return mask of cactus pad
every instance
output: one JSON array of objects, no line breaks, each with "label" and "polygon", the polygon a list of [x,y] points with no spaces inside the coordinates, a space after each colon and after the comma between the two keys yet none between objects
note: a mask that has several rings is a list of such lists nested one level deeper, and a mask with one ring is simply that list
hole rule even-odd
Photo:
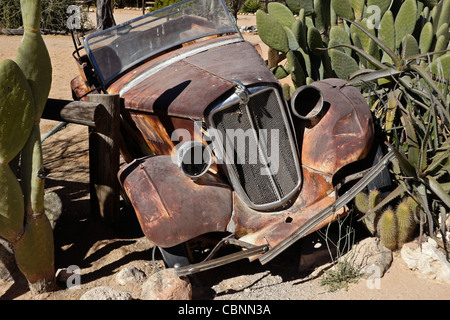
[{"label": "cactus pad", "polygon": [[396,43],[396,47],[399,48],[401,44],[404,37],[408,34],[412,34],[414,30],[416,24],[417,16],[417,5],[416,0],[405,0],[400,9],[396,17],[395,22]]},{"label": "cactus pad", "polygon": [[311,15],[314,11],[313,0],[287,0],[285,1],[290,10],[292,10],[293,13],[298,14],[301,9],[304,9],[306,15]]},{"label": "cactus pad", "polygon": [[287,27],[291,27],[292,25],[295,21],[296,20],[291,10],[287,7],[280,3],[276,2],[270,2],[268,5],[268,11],[269,15],[273,17],[283,26]]},{"label": "cactus pad", "polygon": [[8,59],[0,62],[0,163],[9,163],[20,151],[24,145],[30,134],[33,121],[34,106],[33,97],[27,81],[23,73],[19,67],[14,61]]},{"label": "cactus pad", "polygon": [[18,237],[23,227],[24,211],[24,205],[22,191],[19,183],[8,165],[0,165],[0,185],[2,188],[0,198],[0,236],[11,242],[15,241]]},{"label": "cactus pad", "polygon": [[352,57],[337,49],[330,49],[330,55],[331,59],[333,68],[337,76],[341,79],[348,79],[351,74],[359,70],[358,64]]},{"label": "cactus pad", "polygon": [[352,7],[349,0],[331,0],[331,3],[334,10],[337,16],[349,19],[350,20],[354,20],[355,18]]},{"label": "cactus pad", "polygon": [[45,106],[50,90],[52,78],[52,69],[51,62],[48,51],[40,33],[25,30],[25,32],[16,56],[16,61],[22,71],[27,79],[33,94],[35,105],[35,117],[36,119],[40,118]]},{"label": "cactus pad", "polygon": [[431,22],[427,22],[422,29],[419,40],[419,44],[420,52],[423,53],[429,52],[430,51],[433,40],[433,26]]},{"label": "cactus pad", "polygon": [[285,53],[289,51],[289,45],[288,38],[285,31],[280,23],[273,17],[267,14],[261,10],[256,11],[256,20],[259,36],[264,43],[275,50],[280,51]]}]

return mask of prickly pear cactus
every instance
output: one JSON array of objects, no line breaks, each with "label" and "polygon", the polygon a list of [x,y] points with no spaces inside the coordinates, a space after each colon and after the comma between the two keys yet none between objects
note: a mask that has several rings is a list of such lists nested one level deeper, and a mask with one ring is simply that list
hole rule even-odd
[{"label": "prickly pear cactus", "polygon": [[[51,82],[51,65],[49,55],[39,30],[41,6],[40,0],[20,0],[24,27],[24,35],[17,54],[16,61],[6,60],[0,63],[0,183],[2,190],[0,197],[0,235],[13,244],[17,265],[28,281],[32,292],[41,292],[52,288],[54,284],[54,254],[53,231],[44,211],[44,180],[42,176],[42,152],[40,142],[40,118],[49,94]],[[8,164],[21,150],[21,183],[20,185]]]},{"label": "prickly pear cactus", "polygon": [[8,164],[20,151],[28,138],[31,131],[31,127],[33,122],[34,108],[34,99],[26,78],[19,66],[13,61],[8,59],[0,62],[0,162],[4,165]]},{"label": "prickly pear cactus", "polygon": [[26,79],[21,70],[13,60],[5,60],[0,63],[0,184],[2,187],[2,193],[0,196],[0,236],[11,242],[15,241],[22,231],[24,212],[24,206],[22,193],[20,185],[8,164],[20,151],[24,145],[31,131],[34,109],[34,103],[32,94]]},{"label": "prickly pear cactus", "polygon": [[[397,69],[403,68],[399,64],[403,58],[416,55],[418,46],[420,53],[446,50],[449,46],[448,28],[450,21],[450,5],[448,0],[404,0],[369,0],[365,1],[357,0],[288,0],[285,6],[280,3],[269,3],[267,14],[260,9],[257,13],[257,26],[261,40],[273,50],[280,52],[272,54],[276,61],[269,64],[277,77],[281,79],[286,77],[286,73],[294,78],[294,88],[303,85],[310,81],[316,81],[331,77],[337,77],[346,80],[362,69],[378,69],[380,65],[390,66],[394,64]],[[447,63],[448,57],[443,53],[434,55],[430,61],[423,59],[420,64],[435,74],[438,66]],[[298,61],[286,61],[291,66],[295,64],[301,66],[290,70],[276,67],[285,55],[297,58]],[[401,58],[395,59],[385,51],[386,47]],[[371,37],[375,38],[384,43],[385,48],[380,47]],[[355,23],[363,27],[371,36],[354,25]],[[366,52],[372,60],[360,53]],[[293,50],[295,54],[286,54]],[[321,36],[321,43],[317,35]],[[355,47],[361,49],[359,53]]]}]

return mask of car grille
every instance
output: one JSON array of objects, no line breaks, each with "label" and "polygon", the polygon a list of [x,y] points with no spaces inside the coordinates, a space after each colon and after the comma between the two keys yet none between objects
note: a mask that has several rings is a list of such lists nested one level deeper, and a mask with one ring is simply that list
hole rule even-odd
[{"label": "car grille", "polygon": [[[232,175],[235,189],[241,193],[248,204],[255,208],[270,208],[284,204],[289,196],[299,188],[301,179],[297,155],[293,139],[289,130],[289,124],[283,108],[283,104],[275,89],[266,87],[261,90],[251,93],[247,104],[241,104],[238,99],[227,103],[213,111],[210,118],[214,127],[220,132],[222,139],[221,143],[226,156],[228,172]],[[268,169],[267,163],[271,163],[269,172]]]}]

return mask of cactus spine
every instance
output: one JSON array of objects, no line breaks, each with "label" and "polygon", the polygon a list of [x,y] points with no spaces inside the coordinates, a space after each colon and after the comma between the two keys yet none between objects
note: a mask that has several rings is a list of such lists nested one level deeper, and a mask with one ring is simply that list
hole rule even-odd
[{"label": "cactus spine", "polygon": [[364,223],[368,230],[373,234],[379,236],[383,245],[389,249],[394,250],[401,247],[412,235],[416,227],[416,218],[418,207],[418,203],[411,197],[401,200],[395,210],[389,207],[384,211],[380,208],[368,214],[369,210],[375,209],[382,200],[379,190],[371,190],[369,194],[362,192],[357,195],[354,200],[356,208],[360,213],[365,214]]},{"label": "cactus spine", "polygon": [[398,228],[397,243],[399,248],[409,239],[413,232],[415,227],[415,223],[412,210],[409,205],[407,201],[403,201],[397,206],[396,215]]},{"label": "cactus spine", "polygon": [[[9,60],[1,64],[0,82],[1,98],[0,103],[1,117],[0,148],[1,152],[0,161],[1,165],[0,176],[1,185],[7,192],[2,194],[0,202],[1,217],[0,222],[0,235],[5,238],[13,244],[17,265],[28,281],[32,292],[39,292],[46,291],[54,285],[54,255],[53,232],[44,211],[44,184],[39,122],[51,87],[51,64],[48,52],[39,30],[41,7],[41,0],[20,0],[24,29],[24,34],[16,58],[16,63]],[[21,186],[7,164],[22,148],[21,175]],[[17,113],[22,113],[22,119],[17,119]],[[14,141],[7,141],[8,137]]]},{"label": "cactus spine", "polygon": [[397,221],[395,213],[391,208],[389,208],[383,212],[379,220],[378,225],[378,233],[383,244],[387,248],[394,251],[397,247],[397,234],[398,232]]}]

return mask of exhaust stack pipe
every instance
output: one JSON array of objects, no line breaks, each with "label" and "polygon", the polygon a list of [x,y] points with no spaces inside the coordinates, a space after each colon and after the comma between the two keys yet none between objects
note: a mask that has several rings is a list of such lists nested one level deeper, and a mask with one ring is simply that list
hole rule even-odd
[{"label": "exhaust stack pipe", "polygon": [[312,127],[320,121],[324,114],[326,110],[324,110],[324,101],[322,91],[318,88],[314,86],[310,85],[306,85],[297,89],[294,93],[291,99],[291,109],[294,115],[300,119],[306,122],[307,127]]}]

